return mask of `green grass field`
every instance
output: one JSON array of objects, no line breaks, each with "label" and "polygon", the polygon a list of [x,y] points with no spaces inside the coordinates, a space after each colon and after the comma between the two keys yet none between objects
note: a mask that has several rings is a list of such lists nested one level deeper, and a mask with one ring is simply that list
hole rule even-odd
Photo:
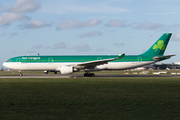
[{"label": "green grass field", "polygon": [[180,78],[79,78],[75,79],[71,78],[65,79],[42,79],[32,79],[20,78],[18,79],[0,79],[0,120],[45,120],[56,120],[60,119],[65,120],[120,120],[118,119],[127,120],[153,120],[157,119],[170,120],[180,120]]}]

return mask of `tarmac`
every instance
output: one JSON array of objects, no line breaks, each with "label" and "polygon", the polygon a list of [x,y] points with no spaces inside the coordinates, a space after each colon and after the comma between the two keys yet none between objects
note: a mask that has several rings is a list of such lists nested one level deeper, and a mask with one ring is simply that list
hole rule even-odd
[{"label": "tarmac", "polygon": [[[0,78],[74,78],[74,77],[78,78],[82,78],[85,76],[82,74],[70,74],[66,75],[56,74],[23,74],[23,76],[21,77],[18,75],[5,76],[4,74],[4,76],[0,76]],[[103,78],[108,77],[180,77],[180,75],[129,75],[113,74],[96,74],[95,77],[100,77],[102,78],[105,77]]]}]

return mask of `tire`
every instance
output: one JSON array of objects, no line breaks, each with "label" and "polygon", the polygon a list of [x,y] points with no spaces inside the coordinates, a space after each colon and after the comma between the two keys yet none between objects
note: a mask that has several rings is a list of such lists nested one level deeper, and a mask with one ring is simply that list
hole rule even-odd
[{"label": "tire", "polygon": [[84,77],[87,77],[89,75],[86,73],[84,73]]},{"label": "tire", "polygon": [[95,77],[95,75],[96,74],[92,73],[92,77]]}]

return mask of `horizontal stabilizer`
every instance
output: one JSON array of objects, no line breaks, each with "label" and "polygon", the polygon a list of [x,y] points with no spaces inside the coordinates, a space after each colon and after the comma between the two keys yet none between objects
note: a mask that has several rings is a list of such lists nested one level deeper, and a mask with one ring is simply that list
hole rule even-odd
[{"label": "horizontal stabilizer", "polygon": [[167,59],[173,56],[176,56],[174,55],[169,55],[160,57],[157,56],[153,57],[153,59],[155,62]]}]

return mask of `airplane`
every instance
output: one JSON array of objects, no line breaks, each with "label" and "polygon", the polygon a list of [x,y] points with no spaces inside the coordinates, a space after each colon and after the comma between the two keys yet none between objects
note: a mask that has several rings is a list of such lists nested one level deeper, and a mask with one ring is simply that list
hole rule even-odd
[{"label": "airplane", "polygon": [[51,56],[20,56],[11,58],[4,62],[3,65],[4,66],[11,69],[15,70],[19,70],[20,72],[20,76],[24,76],[21,72],[22,71],[32,71],[34,70],[43,71],[47,74],[50,72],[54,72],[56,75],[58,71],[61,74],[72,74],[73,72],[84,71],[85,71],[84,76],[87,77],[91,76],[95,76],[95,74],[90,72],[92,71],[109,70],[123,70],[135,68],[155,63],[164,60],[168,59],[176,55],[167,55],[165,56],[163,55],[165,51],[169,41],[172,34],[173,33],[164,33],[147,51],[141,54],[137,55],[127,55],[123,54],[119,55],[71,55]]}]

